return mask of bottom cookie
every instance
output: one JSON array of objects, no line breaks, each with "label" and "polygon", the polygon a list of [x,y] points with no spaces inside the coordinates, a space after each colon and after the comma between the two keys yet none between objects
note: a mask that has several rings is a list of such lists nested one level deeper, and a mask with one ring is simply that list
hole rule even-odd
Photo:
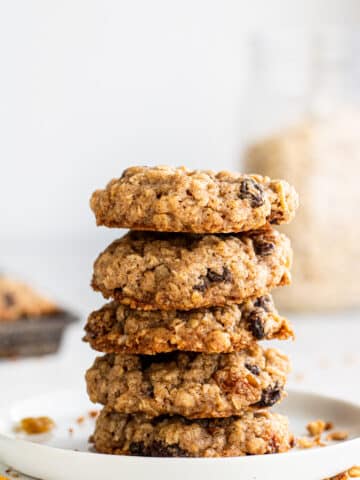
[{"label": "bottom cookie", "polygon": [[97,421],[95,432],[90,440],[94,445],[95,449],[100,453],[157,457],[225,457],[287,452],[294,445],[294,436],[289,432],[287,417],[266,411],[246,412],[243,416],[218,419],[187,420],[186,418],[165,416],[151,418],[140,415],[123,415],[103,409]]}]

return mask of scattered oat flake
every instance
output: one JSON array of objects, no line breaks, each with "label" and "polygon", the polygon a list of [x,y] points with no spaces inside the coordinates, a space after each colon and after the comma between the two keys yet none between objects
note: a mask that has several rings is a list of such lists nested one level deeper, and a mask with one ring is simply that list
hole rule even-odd
[{"label": "scattered oat flake", "polygon": [[325,432],[326,431],[330,430],[334,428],[334,423],[330,421],[331,422],[326,422],[325,428]]},{"label": "scattered oat flake", "polygon": [[296,443],[296,445],[300,448],[306,449],[307,448],[311,448],[315,445],[313,445],[313,441],[311,438],[305,437],[298,437]]},{"label": "scattered oat flake", "polygon": [[306,449],[321,446],[321,447],[326,445],[326,443],[321,440],[321,435],[317,435],[313,438],[309,437],[301,437],[297,438],[297,445],[299,448]]},{"label": "scattered oat flake", "polygon": [[71,426],[68,430],[68,431],[71,436],[74,432],[74,430]]},{"label": "scattered oat flake", "polygon": [[91,410],[88,412],[88,416],[91,418],[97,418],[98,414],[99,416],[99,411],[95,410]]},{"label": "scattered oat flake", "polygon": [[55,426],[55,423],[50,417],[42,416],[39,417],[26,417],[20,420],[19,424],[16,426],[15,430],[19,432],[23,432],[30,435],[35,434],[49,433]]},{"label": "scattered oat flake", "polygon": [[85,419],[84,416],[79,416],[76,420],[76,421],[78,424],[82,424],[83,423]]},{"label": "scattered oat flake", "polygon": [[330,433],[329,433],[326,438],[329,441],[340,441],[345,440],[349,437],[349,433],[346,431],[335,431]]},{"label": "scattered oat flake", "polygon": [[326,428],[326,422],[320,419],[313,421],[308,423],[306,427],[310,435],[314,437],[323,433]]}]

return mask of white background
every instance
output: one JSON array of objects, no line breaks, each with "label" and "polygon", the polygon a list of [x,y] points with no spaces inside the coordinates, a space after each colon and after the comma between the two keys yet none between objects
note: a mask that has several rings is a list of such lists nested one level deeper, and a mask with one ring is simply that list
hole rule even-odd
[{"label": "white background", "polygon": [[249,31],[277,32],[282,27],[317,28],[323,24],[360,25],[360,6],[358,0],[254,0],[250,2],[235,0],[138,0],[124,1],[61,0],[12,0],[0,2],[0,226],[2,239],[71,236],[80,238],[96,235],[88,204],[90,193],[131,164],[185,164],[191,167],[239,168],[241,135],[238,119],[252,115],[240,109],[246,70],[244,55]]}]

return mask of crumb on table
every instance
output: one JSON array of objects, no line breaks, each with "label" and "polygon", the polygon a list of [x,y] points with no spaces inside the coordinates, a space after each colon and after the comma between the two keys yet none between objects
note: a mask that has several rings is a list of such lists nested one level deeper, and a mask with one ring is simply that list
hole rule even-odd
[{"label": "crumb on table", "polygon": [[332,477],[329,477],[323,480],[349,480],[353,478],[360,478],[360,466],[353,466],[347,470],[336,475]]},{"label": "crumb on table", "polygon": [[20,477],[19,473],[18,473],[10,467],[5,470],[5,473],[11,476],[11,478],[18,478]]},{"label": "crumb on table", "polygon": [[348,471],[350,478],[360,478],[360,464],[359,466],[355,466],[351,467]]}]

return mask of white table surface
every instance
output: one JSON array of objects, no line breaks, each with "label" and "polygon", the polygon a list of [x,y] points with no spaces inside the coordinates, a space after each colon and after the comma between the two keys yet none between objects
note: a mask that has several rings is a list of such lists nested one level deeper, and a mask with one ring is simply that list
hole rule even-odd
[{"label": "white table surface", "polygon": [[[16,272],[31,272],[31,278],[42,287],[47,286],[48,291],[55,295],[80,314],[81,320],[78,325],[69,327],[62,346],[58,354],[41,358],[6,361],[0,361],[0,380],[1,384],[0,407],[8,406],[16,400],[62,388],[85,388],[84,372],[91,364],[96,353],[90,350],[89,346],[81,341],[82,327],[89,312],[102,304],[101,296],[90,291],[89,285],[92,263],[97,254],[109,241],[103,243],[73,243],[70,250],[68,242],[52,244],[45,246],[39,242],[24,251],[22,241],[2,243],[1,248],[3,256],[0,260],[7,270],[11,269]],[[288,383],[290,387],[318,392],[360,403],[360,312],[354,311],[334,314],[314,315],[288,315],[294,324],[297,337],[295,342],[275,342],[277,346],[289,354],[292,360],[293,370]],[[6,467],[0,465],[0,473],[5,474]]]},{"label": "white table surface", "polygon": [[[360,331],[360,319],[358,314],[349,314],[336,316],[322,317],[294,318],[297,335],[296,342],[282,342],[281,348],[291,355],[293,366],[293,370],[288,383],[290,387],[315,391],[355,401],[360,402],[360,351],[359,347]],[[44,393],[55,389],[71,387],[78,389],[80,385],[85,389],[84,378],[84,372],[90,365],[95,355],[86,344],[81,342],[82,331],[80,325],[69,328],[63,346],[58,354],[42,358],[0,362],[0,377],[2,386],[0,398],[0,406],[10,405],[15,400],[40,393]],[[6,466],[0,466],[0,473],[5,474]]]}]

